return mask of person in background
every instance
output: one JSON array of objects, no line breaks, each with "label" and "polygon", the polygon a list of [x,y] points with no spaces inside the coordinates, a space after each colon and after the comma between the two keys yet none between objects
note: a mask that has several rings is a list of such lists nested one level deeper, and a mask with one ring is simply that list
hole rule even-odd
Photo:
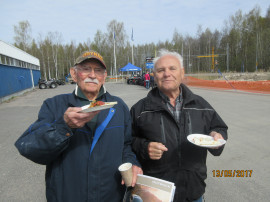
[{"label": "person in background", "polygon": [[152,71],[150,74],[150,87],[153,89],[155,86],[154,79],[154,75]]},{"label": "person in background", "polygon": [[[134,187],[138,173],[142,174],[142,171],[131,148],[132,137],[131,136],[131,119],[127,105],[119,98],[110,94],[106,90],[104,85],[107,74],[106,70],[106,66],[102,57],[99,53],[91,50],[81,54],[77,59],[74,67],[70,68],[70,73],[73,79],[77,84],[74,92],[70,94],[62,94],[45,100],[39,112],[38,118],[22,135],[16,142],[15,145],[21,154],[27,158],[39,164],[46,165],[46,196],[48,201],[63,201],[67,202],[82,201],[89,201],[93,202],[102,201],[112,201],[117,202],[122,201],[125,191],[124,181],[121,182],[121,175],[117,168],[124,162],[129,162],[133,164],[133,179],[132,184]],[[118,102],[115,106],[109,109],[85,113],[81,113],[82,106],[87,105],[96,100],[106,102]]]},{"label": "person in background", "polygon": [[145,81],[146,83],[146,87],[145,85],[146,89],[149,89],[150,81],[150,76],[148,70],[144,76]]},{"label": "person in background", "polygon": [[144,174],[170,181],[175,183],[176,187],[174,202],[201,201],[206,188],[205,180],[207,176],[206,158],[208,151],[215,156],[219,156],[222,153],[224,146],[217,147],[213,149],[209,149],[197,146],[191,143],[187,139],[187,135],[197,133],[212,136],[214,140],[223,139],[227,139],[227,126],[212,106],[208,102],[198,95],[194,94],[187,86],[182,83],[184,76],[183,58],[177,53],[162,49],[154,60],[154,77],[157,87],[151,90],[146,97],[137,102],[131,109],[133,142],[132,147],[141,163]]}]

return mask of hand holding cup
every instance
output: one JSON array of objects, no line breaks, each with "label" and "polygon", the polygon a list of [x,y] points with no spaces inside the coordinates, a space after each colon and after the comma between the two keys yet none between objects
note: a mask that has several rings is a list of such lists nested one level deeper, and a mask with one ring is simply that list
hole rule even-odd
[{"label": "hand holding cup", "polygon": [[128,187],[132,186],[133,173],[132,168],[132,164],[130,163],[125,163],[121,165],[120,165],[118,169],[120,172],[122,176],[123,181],[124,180],[126,187]]}]

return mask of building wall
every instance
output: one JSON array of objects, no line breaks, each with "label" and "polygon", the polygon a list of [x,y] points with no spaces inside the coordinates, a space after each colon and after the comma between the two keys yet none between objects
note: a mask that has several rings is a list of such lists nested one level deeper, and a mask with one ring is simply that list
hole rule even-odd
[{"label": "building wall", "polygon": [[[32,88],[35,86],[38,85],[38,81],[41,76],[41,74],[39,70],[30,69],[12,66],[11,66],[0,64],[0,98],[13,94],[26,89]],[[32,71],[33,76],[34,86],[32,82],[31,71]]]},{"label": "building wall", "polygon": [[39,59],[16,47],[10,44],[4,42],[0,40],[0,97],[0,101],[7,99],[12,96],[22,93],[25,91],[31,90],[34,86],[38,85],[39,78],[41,77],[40,68],[40,64]]},{"label": "building wall", "polygon": [[39,59],[18,48],[10,44],[4,42],[0,40],[0,56],[1,54],[0,62],[1,64],[5,64],[13,66],[19,66],[33,69],[37,69],[40,70],[40,63]]}]

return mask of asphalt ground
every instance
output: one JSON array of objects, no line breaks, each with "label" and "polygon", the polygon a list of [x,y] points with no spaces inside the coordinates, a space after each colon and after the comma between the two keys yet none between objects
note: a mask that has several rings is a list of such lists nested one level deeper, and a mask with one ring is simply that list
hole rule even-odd
[{"label": "asphalt ground", "polygon": [[[218,90],[210,90],[191,87],[192,91],[204,97],[216,110],[225,121],[229,127],[229,139],[221,156],[219,157],[214,157],[209,153],[207,161],[208,171],[208,177],[206,181],[207,186],[205,196],[205,200],[210,202],[225,201],[235,202],[248,201],[269,201],[270,197],[269,189],[270,185],[270,151],[269,147],[270,115],[270,95],[257,94],[232,91]],[[73,92],[75,85],[66,85],[60,86],[55,89],[39,89],[26,93],[11,100],[0,104],[0,125],[1,129],[0,136],[0,201],[17,202],[32,202],[46,201],[45,194],[45,166],[36,164],[22,157],[15,148],[14,143],[17,139],[27,128],[32,123],[36,120],[38,112],[42,103],[45,99],[58,94]],[[130,107],[147,94],[148,90],[141,86],[129,85],[122,83],[107,83],[106,87],[109,92],[122,98],[127,104]],[[235,177],[228,177],[230,172],[235,173]],[[222,177],[217,177],[218,172],[222,173]]]}]

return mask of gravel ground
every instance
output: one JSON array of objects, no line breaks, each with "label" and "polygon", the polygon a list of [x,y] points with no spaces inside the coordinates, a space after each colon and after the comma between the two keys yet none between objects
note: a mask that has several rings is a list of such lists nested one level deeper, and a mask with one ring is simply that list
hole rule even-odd
[{"label": "gravel ground", "polygon": [[225,76],[228,80],[251,81],[269,80],[270,80],[270,72],[256,72],[254,73],[226,73]]},{"label": "gravel ground", "polygon": [[[215,157],[209,154],[207,160],[208,174],[205,198],[206,202],[214,202],[218,201],[225,202],[230,201],[234,202],[243,201],[260,201],[267,202],[270,198],[269,188],[270,184],[270,173],[268,172],[270,165],[269,144],[268,139],[270,128],[268,119],[270,113],[269,100],[270,96],[267,95],[237,92],[230,90],[223,91],[217,90],[210,90],[191,87],[193,92],[205,98],[218,112],[223,119],[229,126],[229,139],[226,145],[225,149],[220,157]],[[39,109],[44,99],[62,93],[69,93],[74,89],[75,85],[60,86],[55,89],[46,89],[42,90],[38,89],[13,98],[7,102],[0,104],[0,125],[1,129],[0,142],[0,168],[1,172],[0,177],[0,201],[9,202],[45,202],[45,166],[36,164],[22,157],[14,146],[14,143],[27,127],[36,120]],[[132,85],[128,85],[124,83],[117,83],[113,84],[107,83],[106,86],[107,90],[114,95],[121,97],[127,104],[129,108],[149,92],[141,86]],[[252,177],[217,177],[213,176],[213,171],[231,171],[245,171],[253,170]]]},{"label": "gravel ground", "polygon": [[233,72],[229,72],[227,73],[222,73],[222,75],[218,73],[208,73],[190,74],[185,74],[185,76],[189,76],[205,80],[224,80],[224,76],[227,80],[231,80],[248,81],[263,81],[270,80],[270,72],[251,72],[253,73],[247,72],[243,73]]}]

